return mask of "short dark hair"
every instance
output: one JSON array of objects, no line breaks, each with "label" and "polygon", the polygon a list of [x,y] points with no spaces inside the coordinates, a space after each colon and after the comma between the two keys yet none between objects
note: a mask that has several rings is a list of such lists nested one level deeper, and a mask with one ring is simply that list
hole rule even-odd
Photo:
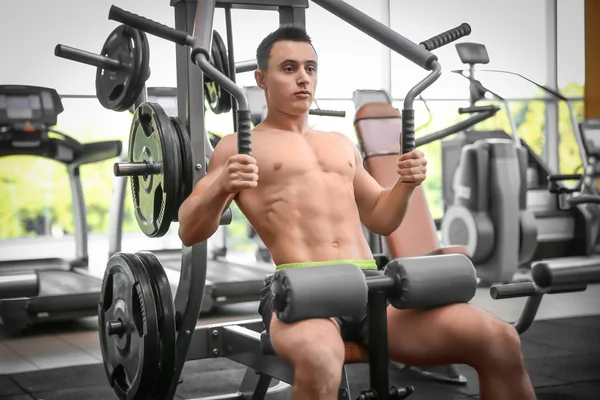
[{"label": "short dark hair", "polygon": [[268,62],[271,50],[274,44],[279,41],[285,41],[306,42],[312,45],[312,40],[304,28],[293,25],[282,25],[276,30],[272,32],[264,38],[257,48],[256,56],[258,67],[261,70],[266,71],[268,66]]}]

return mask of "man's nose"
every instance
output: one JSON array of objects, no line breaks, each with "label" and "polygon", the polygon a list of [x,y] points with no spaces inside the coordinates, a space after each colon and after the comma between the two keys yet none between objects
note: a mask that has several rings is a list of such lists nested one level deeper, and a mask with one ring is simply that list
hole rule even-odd
[{"label": "man's nose", "polygon": [[300,70],[299,73],[299,75],[297,79],[297,83],[300,85],[305,85],[309,83],[309,79],[308,75],[305,70]]}]

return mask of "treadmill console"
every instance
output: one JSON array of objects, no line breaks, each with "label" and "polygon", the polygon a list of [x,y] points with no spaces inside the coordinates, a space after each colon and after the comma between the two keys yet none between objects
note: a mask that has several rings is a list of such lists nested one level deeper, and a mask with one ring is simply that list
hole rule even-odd
[{"label": "treadmill console", "polygon": [[0,126],[9,126],[15,130],[21,130],[26,127],[30,129],[24,129],[28,131],[56,125],[57,121],[57,117],[64,109],[58,93],[55,89],[41,87],[21,85],[0,85]]},{"label": "treadmill console", "polygon": [[587,119],[582,123],[580,127],[582,138],[586,153],[590,157],[600,158],[600,119]]}]

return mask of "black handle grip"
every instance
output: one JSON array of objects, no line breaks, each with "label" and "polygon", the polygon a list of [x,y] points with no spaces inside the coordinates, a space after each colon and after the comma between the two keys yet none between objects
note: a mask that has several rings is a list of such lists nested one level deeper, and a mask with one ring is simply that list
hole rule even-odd
[{"label": "black handle grip", "polygon": [[309,114],[314,115],[322,116],[337,117],[345,117],[346,115],[345,111],[330,110],[316,109],[309,109]]},{"label": "black handle grip", "polygon": [[152,20],[124,10],[113,5],[110,9],[109,14],[109,19],[117,21],[139,30],[173,42],[180,45],[186,45],[191,44],[192,39],[186,32],[177,30]]},{"label": "black handle grip", "polygon": [[459,108],[458,110],[459,114],[467,114],[485,112],[496,112],[500,110],[501,109],[497,106],[490,105],[488,106],[478,106]]},{"label": "black handle grip", "polygon": [[403,109],[402,114],[402,129],[401,150],[401,154],[405,154],[410,152],[415,149],[415,127],[414,110]]},{"label": "black handle grip", "polygon": [[537,291],[536,286],[531,282],[524,282],[520,283],[493,286],[490,290],[490,294],[493,299],[503,299],[521,297],[527,297],[535,295]]},{"label": "black handle grip", "polygon": [[425,41],[420,43],[426,50],[431,51],[446,45],[452,42],[457,40],[462,37],[467,36],[471,33],[471,28],[469,24],[464,23],[457,27],[435,36]]},{"label": "black handle grip", "polygon": [[580,174],[556,174],[552,175],[548,175],[548,182],[554,182],[568,180],[578,180],[582,179],[583,176]]},{"label": "black handle grip", "polygon": [[238,136],[238,150],[239,154],[252,155],[251,136],[251,118],[250,120],[251,112],[248,110],[237,110]]}]

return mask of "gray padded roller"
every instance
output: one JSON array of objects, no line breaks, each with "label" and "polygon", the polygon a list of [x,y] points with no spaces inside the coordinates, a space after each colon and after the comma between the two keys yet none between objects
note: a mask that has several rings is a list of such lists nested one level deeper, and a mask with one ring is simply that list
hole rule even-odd
[{"label": "gray padded roller", "polygon": [[314,318],[349,317],[357,317],[363,314],[366,310],[368,295],[368,290],[364,274],[359,267],[353,264],[336,265],[286,269],[278,271],[274,274],[271,288],[274,308],[279,319],[284,322],[294,322]]},{"label": "gray padded roller", "polygon": [[394,259],[386,265],[385,274],[395,279],[395,290],[388,298],[391,304],[397,309],[429,309],[457,303],[465,303],[470,301],[476,292],[477,282],[475,269],[470,259],[460,253],[444,255]]},{"label": "gray padded roller", "polygon": [[0,299],[4,299],[26,297],[34,297],[38,295],[40,286],[39,283],[39,277],[36,271],[30,272],[17,272],[0,275]]}]

